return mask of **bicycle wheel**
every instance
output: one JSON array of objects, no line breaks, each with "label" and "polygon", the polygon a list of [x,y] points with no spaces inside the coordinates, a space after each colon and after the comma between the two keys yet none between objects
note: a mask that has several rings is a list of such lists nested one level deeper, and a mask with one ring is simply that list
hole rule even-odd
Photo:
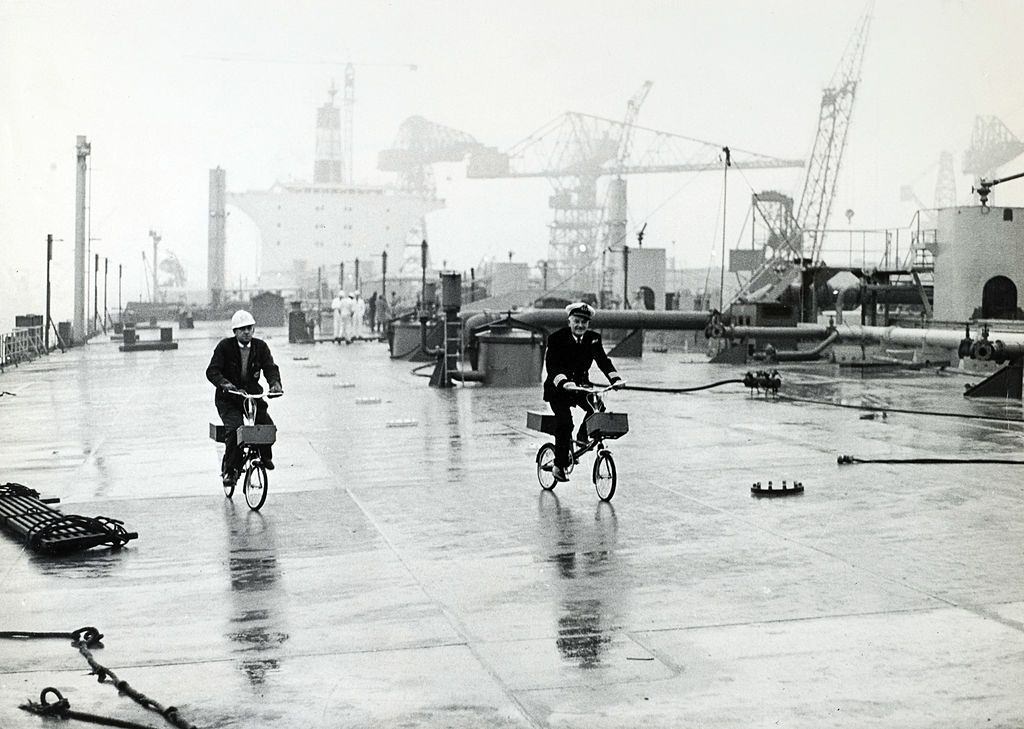
[{"label": "bicycle wheel", "polygon": [[228,499],[232,498],[235,488],[235,481],[233,480],[229,483],[224,483],[223,477],[227,470],[226,461],[226,456],[222,459],[221,480],[225,495]]},{"label": "bicycle wheel", "polygon": [[260,509],[267,499],[268,483],[267,471],[259,461],[251,461],[246,470],[243,486],[243,491],[246,502],[250,508],[255,511]]},{"label": "bicycle wheel", "polygon": [[593,469],[593,481],[598,495],[601,500],[606,502],[611,500],[616,490],[617,476],[615,464],[610,451],[602,450],[597,455]]},{"label": "bicycle wheel", "polygon": [[553,444],[547,443],[538,450],[536,457],[538,480],[542,488],[549,491],[554,489],[557,483],[552,472],[553,464],[554,466],[555,450]]}]

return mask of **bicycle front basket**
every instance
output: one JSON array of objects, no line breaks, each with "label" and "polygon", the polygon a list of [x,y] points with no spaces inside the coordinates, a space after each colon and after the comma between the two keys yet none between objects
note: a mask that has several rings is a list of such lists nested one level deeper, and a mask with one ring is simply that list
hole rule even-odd
[{"label": "bicycle front basket", "polygon": [[588,437],[593,438],[613,439],[621,437],[629,431],[627,413],[597,412],[588,416],[583,423]]},{"label": "bicycle front basket", "polygon": [[250,426],[244,425],[237,428],[237,441],[239,445],[247,444],[250,445],[270,445],[276,442],[276,425],[254,425]]}]

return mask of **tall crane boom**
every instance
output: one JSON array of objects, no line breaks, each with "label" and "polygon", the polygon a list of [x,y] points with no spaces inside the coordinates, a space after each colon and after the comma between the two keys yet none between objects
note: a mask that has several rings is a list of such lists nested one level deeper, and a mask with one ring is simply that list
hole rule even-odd
[{"label": "tall crane boom", "polygon": [[772,193],[774,197],[754,196],[754,204],[761,218],[770,227],[770,239],[774,241],[770,252],[766,249],[764,259],[741,288],[732,301],[776,301],[794,284],[803,285],[803,275],[807,268],[818,266],[824,234],[830,216],[864,58],[874,0],[869,0],[828,87],[824,89],[819,110],[817,130],[801,196],[794,216],[787,197]]},{"label": "tall crane boom", "polygon": [[803,231],[811,238],[810,259],[816,260],[821,249],[823,230],[827,227],[849,129],[854,101],[861,73],[871,19],[870,3],[860,20],[828,87],[823,92],[819,113],[818,127],[797,214],[797,220]]}]

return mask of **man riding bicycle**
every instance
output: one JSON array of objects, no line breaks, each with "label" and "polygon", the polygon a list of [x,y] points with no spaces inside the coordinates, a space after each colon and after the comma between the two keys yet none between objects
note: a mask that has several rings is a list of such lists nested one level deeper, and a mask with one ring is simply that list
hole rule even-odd
[{"label": "man riding bicycle", "polygon": [[[207,379],[216,387],[215,404],[226,430],[223,482],[232,486],[237,480],[242,462],[242,450],[237,443],[237,430],[243,423],[243,399],[230,394],[232,390],[239,389],[251,394],[261,394],[263,390],[259,383],[260,373],[264,374],[271,393],[283,393],[279,369],[275,363],[269,347],[265,341],[254,337],[255,320],[249,312],[240,309],[233,316],[231,322],[233,336],[222,339],[216,346],[206,372]],[[258,400],[255,420],[256,424],[273,424],[265,400]],[[274,470],[271,445],[260,445],[262,465],[268,470]]]},{"label": "man riding bicycle", "polygon": [[545,356],[546,378],[544,384],[544,397],[555,416],[555,458],[552,473],[556,481],[568,481],[565,470],[569,466],[572,435],[572,407],[580,407],[589,415],[595,411],[586,391],[580,391],[580,386],[590,387],[589,370],[595,361],[614,388],[624,384],[604,349],[600,334],[588,329],[595,310],[583,301],[566,306],[568,326],[557,330],[548,337]]}]

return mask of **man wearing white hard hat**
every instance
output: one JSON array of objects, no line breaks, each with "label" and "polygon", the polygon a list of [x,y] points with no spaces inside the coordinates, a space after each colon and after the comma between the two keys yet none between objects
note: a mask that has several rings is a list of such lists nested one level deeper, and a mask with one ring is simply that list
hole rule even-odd
[{"label": "man wearing white hard hat", "polygon": [[553,475],[556,481],[567,481],[565,470],[569,466],[573,424],[571,407],[580,407],[588,414],[595,412],[585,392],[579,391],[578,386],[591,386],[589,370],[595,362],[614,387],[623,382],[605,351],[600,334],[589,329],[590,322],[595,313],[594,308],[585,302],[577,302],[566,307],[568,325],[552,333],[547,340],[545,359],[546,377],[544,383],[544,397],[555,416],[555,457]]},{"label": "man wearing white hard hat", "polygon": [[[237,428],[243,424],[243,399],[229,394],[230,390],[239,389],[251,394],[260,394],[264,391],[258,381],[262,372],[272,393],[283,393],[279,369],[266,342],[253,336],[255,324],[253,316],[245,310],[238,310],[233,316],[231,322],[233,336],[222,339],[216,346],[206,372],[207,379],[216,387],[215,404],[226,430],[224,482],[233,484],[237,480],[243,454],[237,444]],[[256,422],[258,424],[273,424],[265,400],[257,400]],[[271,445],[264,445],[260,447],[262,464],[270,471],[274,468]]]}]

